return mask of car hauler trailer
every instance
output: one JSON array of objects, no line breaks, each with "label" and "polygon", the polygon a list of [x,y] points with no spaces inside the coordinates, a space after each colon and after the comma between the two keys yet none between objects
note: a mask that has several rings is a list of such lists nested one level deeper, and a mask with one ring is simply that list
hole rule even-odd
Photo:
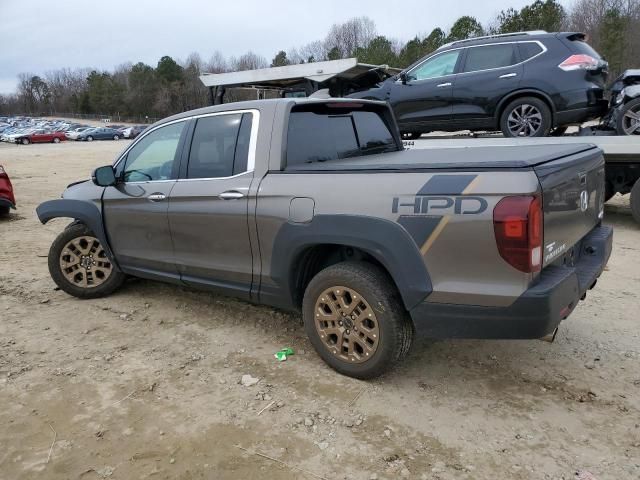
[{"label": "car hauler trailer", "polygon": [[343,96],[357,89],[367,88],[394,75],[400,73],[401,69],[393,68],[386,65],[375,65],[359,63],[356,58],[343,59],[242,71],[216,74],[205,73],[200,76],[200,80],[209,91],[210,103],[216,105],[225,103],[225,94],[228,88],[254,88],[260,90],[278,91],[281,97],[307,97],[321,89],[328,89],[331,97],[338,97]]},{"label": "car hauler trailer", "polygon": [[636,136],[595,135],[593,136],[574,136],[527,138],[507,138],[497,137],[471,138],[449,137],[423,137],[419,139],[404,142],[405,148],[414,149],[439,149],[446,148],[457,149],[471,148],[476,149],[476,154],[482,154],[480,147],[510,146],[549,145],[594,144],[603,150],[605,159],[606,193],[605,199],[608,200],[616,193],[624,194],[631,193],[630,201],[633,217],[640,224],[640,138]]}]

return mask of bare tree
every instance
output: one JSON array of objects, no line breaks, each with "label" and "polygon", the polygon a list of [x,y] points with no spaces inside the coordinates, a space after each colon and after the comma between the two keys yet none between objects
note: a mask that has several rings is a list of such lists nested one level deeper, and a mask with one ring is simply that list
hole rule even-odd
[{"label": "bare tree", "polygon": [[365,16],[353,18],[343,23],[332,25],[325,39],[325,50],[328,52],[334,49],[338,50],[342,58],[352,56],[358,48],[366,48],[369,44],[377,35],[375,24],[370,18]]},{"label": "bare tree", "polygon": [[204,64],[204,72],[211,73],[223,73],[229,71],[229,66],[227,61],[220,51],[216,50],[210,58],[208,62]]},{"label": "bare tree", "polygon": [[233,57],[230,61],[233,71],[251,70],[265,68],[269,66],[267,59],[250,51],[237,58]]}]

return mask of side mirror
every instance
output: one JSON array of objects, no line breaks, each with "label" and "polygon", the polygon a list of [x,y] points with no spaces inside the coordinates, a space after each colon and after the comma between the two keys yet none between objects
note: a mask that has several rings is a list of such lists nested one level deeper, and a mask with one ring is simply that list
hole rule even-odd
[{"label": "side mirror", "polygon": [[112,186],[116,184],[116,179],[113,167],[111,165],[96,168],[92,174],[92,179],[93,183],[99,186],[105,187]]},{"label": "side mirror", "polygon": [[408,76],[406,72],[401,72],[399,77],[403,85],[406,85],[408,78]]}]

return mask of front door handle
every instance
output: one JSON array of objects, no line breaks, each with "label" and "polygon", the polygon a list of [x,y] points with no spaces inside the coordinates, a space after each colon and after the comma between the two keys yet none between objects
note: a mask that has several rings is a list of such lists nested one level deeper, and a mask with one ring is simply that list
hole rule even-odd
[{"label": "front door handle", "polygon": [[452,83],[450,82],[445,82],[447,83],[438,84],[437,87],[439,88],[444,87],[448,87],[452,85]]},{"label": "front door handle", "polygon": [[234,190],[229,190],[231,191],[226,191],[219,194],[219,198],[226,200],[239,199],[244,197],[245,195],[244,193]]},{"label": "front door handle", "polygon": [[166,195],[161,193],[155,193],[153,194],[152,194],[147,197],[149,201],[156,202],[162,201],[166,199]]},{"label": "front door handle", "polygon": [[512,78],[517,76],[517,73],[507,73],[509,74],[504,74],[498,77],[501,79]]}]

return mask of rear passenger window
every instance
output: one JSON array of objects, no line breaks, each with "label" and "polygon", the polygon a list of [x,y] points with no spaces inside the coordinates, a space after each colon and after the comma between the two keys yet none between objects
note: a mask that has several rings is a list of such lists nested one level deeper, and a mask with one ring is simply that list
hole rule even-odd
[{"label": "rear passenger window", "polygon": [[518,63],[516,56],[515,49],[513,44],[497,44],[478,47],[472,47],[468,48],[465,64],[464,72],[469,72],[509,66]]},{"label": "rear passenger window", "polygon": [[187,170],[187,178],[214,178],[227,177],[246,171],[251,127],[251,114],[224,114],[197,119],[191,145]]},{"label": "rear passenger window", "polygon": [[318,162],[322,162],[389,151],[398,149],[393,136],[383,119],[377,112],[365,111],[353,111],[341,112],[337,110],[335,114],[331,112],[301,111],[294,111],[290,114],[287,141],[287,166]]},{"label": "rear passenger window", "polygon": [[537,55],[543,51],[542,47],[538,43],[532,42],[524,42],[518,44],[520,52],[521,59],[524,61],[529,59]]}]

